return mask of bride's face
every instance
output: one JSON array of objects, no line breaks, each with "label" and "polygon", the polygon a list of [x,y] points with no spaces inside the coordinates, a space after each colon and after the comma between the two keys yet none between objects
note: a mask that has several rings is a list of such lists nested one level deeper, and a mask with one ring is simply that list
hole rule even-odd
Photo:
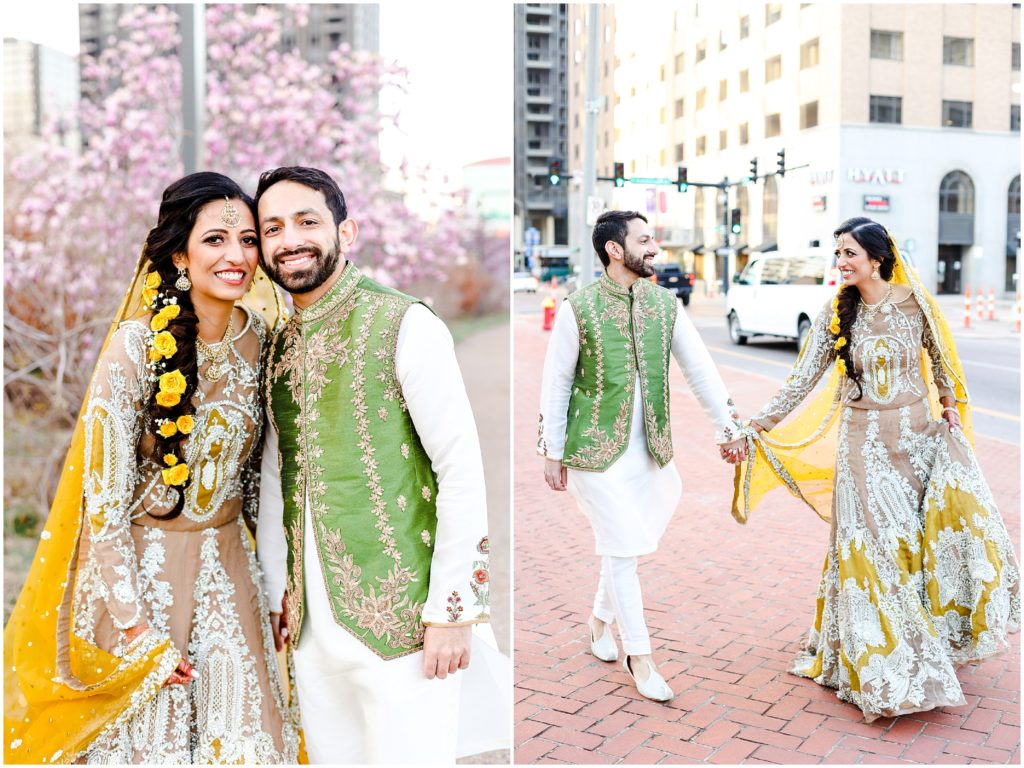
[{"label": "bride's face", "polygon": [[[201,208],[189,237],[186,257],[175,259],[175,266],[187,266],[193,300],[200,296],[216,300],[233,302],[243,297],[252,281],[258,260],[258,237],[253,217],[248,207],[238,200],[214,200]],[[238,221],[234,222],[235,211]]]},{"label": "bride's face", "polygon": [[841,273],[845,286],[859,286],[872,283],[871,275],[879,264],[877,260],[871,259],[864,248],[848,232],[840,235],[836,242],[836,267]]}]

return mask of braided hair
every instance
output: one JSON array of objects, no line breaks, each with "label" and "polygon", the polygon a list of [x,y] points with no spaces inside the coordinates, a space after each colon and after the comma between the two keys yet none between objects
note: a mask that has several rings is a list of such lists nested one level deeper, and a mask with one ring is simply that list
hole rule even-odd
[{"label": "braided hair", "polygon": [[[853,217],[843,222],[833,233],[833,238],[838,239],[841,235],[848,234],[865,250],[869,258],[879,263],[878,270],[881,278],[886,281],[891,280],[896,262],[896,258],[889,233],[881,224],[865,217]],[[853,286],[843,286],[839,292],[836,310],[839,321],[839,331],[837,336],[849,341],[850,332],[859,310],[861,296],[859,290]],[[863,374],[857,371],[853,363],[850,343],[840,344],[836,352],[838,358],[844,362],[846,376],[856,384],[858,393],[854,400],[859,400],[863,395],[861,380]]]},{"label": "braided hair", "polygon": [[[187,253],[189,238],[201,209],[212,200],[235,200],[254,210],[253,201],[233,180],[216,172],[199,172],[184,177],[166,187],[160,205],[157,225],[148,233],[145,248],[150,265],[146,286],[151,286],[147,298],[152,309],[151,330],[161,337],[158,343],[150,345],[149,369],[151,379],[161,380],[161,376],[173,376],[177,372],[178,389],[183,388],[176,402],[156,385],[145,404],[148,421],[147,429],[155,436],[155,442],[149,458],[171,469],[185,465],[183,442],[192,429],[195,408],[192,399],[198,386],[198,364],[196,346],[199,322],[189,290],[181,290],[175,285],[179,274],[173,258]],[[164,478],[177,495],[174,506],[167,514],[153,516],[166,520],[177,518],[184,507],[185,491],[192,479],[189,473],[179,482],[169,482],[165,473]],[[174,353],[161,356],[156,350],[162,349]],[[164,333],[173,338],[172,345]]]}]

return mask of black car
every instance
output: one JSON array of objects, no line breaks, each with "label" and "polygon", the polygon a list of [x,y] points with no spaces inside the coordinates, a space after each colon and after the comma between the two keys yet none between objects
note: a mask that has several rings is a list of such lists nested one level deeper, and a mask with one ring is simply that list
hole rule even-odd
[{"label": "black car", "polygon": [[672,262],[655,264],[657,284],[675,293],[682,301],[684,306],[688,306],[693,288],[695,277],[693,273],[683,271],[679,264]]}]

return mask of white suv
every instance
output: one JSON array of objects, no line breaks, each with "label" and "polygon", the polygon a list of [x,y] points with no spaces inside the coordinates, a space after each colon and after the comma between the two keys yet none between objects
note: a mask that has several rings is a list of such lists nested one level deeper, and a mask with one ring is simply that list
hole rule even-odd
[{"label": "white suv", "polygon": [[800,349],[813,321],[824,305],[837,292],[841,278],[835,266],[835,255],[822,249],[794,255],[765,254],[752,261],[735,277],[728,293],[727,308],[727,321],[731,340],[735,344],[746,344],[749,337],[760,334],[795,339]]}]

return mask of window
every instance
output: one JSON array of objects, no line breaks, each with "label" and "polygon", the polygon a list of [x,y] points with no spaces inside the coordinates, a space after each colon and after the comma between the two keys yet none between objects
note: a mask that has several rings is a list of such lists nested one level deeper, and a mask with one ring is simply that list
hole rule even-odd
[{"label": "window", "polygon": [[663,167],[667,164],[666,161],[666,152],[664,148],[659,151],[659,166]]},{"label": "window", "polygon": [[811,128],[818,125],[818,102],[814,101],[801,105],[800,111],[800,126],[801,130]]},{"label": "window", "polygon": [[944,177],[940,184],[940,212],[951,213],[970,214],[974,213],[974,186],[969,176],[960,170],[951,172]]},{"label": "window", "polygon": [[700,41],[696,47],[695,62],[699,62],[703,61],[706,57],[706,41]]},{"label": "window", "polygon": [[869,118],[869,122],[874,123],[882,123],[901,124],[902,120],[901,110],[902,106],[902,98],[890,96],[870,95]]},{"label": "window", "polygon": [[666,109],[664,106],[659,109],[659,123],[664,125],[666,121]]},{"label": "window", "polygon": [[819,39],[816,38],[801,45],[800,56],[800,69],[806,69],[814,67],[819,64]]},{"label": "window", "polygon": [[781,132],[781,116],[779,112],[774,114],[766,115],[765,120],[765,137],[768,138],[778,136]]},{"label": "window", "polygon": [[782,73],[781,54],[765,61],[765,81],[770,82],[780,78]]},{"label": "window", "polygon": [[666,78],[666,70],[664,65],[661,65],[660,70],[660,74],[659,81],[664,82]]},{"label": "window", "polygon": [[972,102],[954,101],[950,101],[944,100],[942,104],[942,123],[944,127],[951,127],[972,128]]},{"label": "window", "polygon": [[719,35],[718,50],[721,51],[725,50],[727,46],[725,39],[724,31],[720,31]]},{"label": "window", "polygon": [[719,133],[719,150],[725,150],[727,147],[728,134],[727,130],[721,130]]},{"label": "window", "polygon": [[1011,183],[1008,192],[1007,213],[1020,215],[1021,191],[1021,182],[1019,174]]},{"label": "window", "polygon": [[1010,110],[1010,130],[1014,132],[1020,132],[1020,105],[1011,105]]},{"label": "window", "polygon": [[969,38],[965,38],[943,37],[943,63],[949,65],[970,66],[974,66],[973,47],[973,39]]},{"label": "window", "polygon": [[899,61],[903,61],[903,33],[879,30],[870,30],[870,58],[886,59]]},{"label": "window", "polygon": [[1011,69],[1014,71],[1020,71],[1020,43],[1012,43],[1011,54]]},{"label": "window", "polygon": [[740,71],[739,76],[739,91],[742,93],[749,92],[749,69],[745,69]]},{"label": "window", "polygon": [[749,123],[744,123],[739,125],[738,132],[738,142],[740,145],[744,145],[748,144],[749,140]]},{"label": "window", "polygon": [[674,68],[676,74],[683,72],[685,69],[685,53],[680,53],[675,56],[675,64]]},{"label": "window", "polygon": [[728,88],[728,83],[727,79],[722,79],[719,83],[719,95],[718,99],[720,102],[725,100],[727,98]]},{"label": "window", "polygon": [[697,92],[696,97],[696,109],[699,111],[705,107],[706,92],[706,88],[702,88]]},{"label": "window", "polygon": [[685,161],[684,144],[680,143],[675,145],[675,163],[681,163]]},{"label": "window", "polygon": [[767,3],[765,9],[765,26],[768,26],[780,20],[782,11],[782,3]]},{"label": "window", "polygon": [[703,156],[706,152],[706,137],[702,136],[697,138],[696,143],[696,156]]},{"label": "window", "polygon": [[739,25],[739,39],[744,39],[749,37],[749,14],[740,18]]},{"label": "window", "polygon": [[684,115],[684,98],[680,98],[675,101],[675,118],[682,118]]},{"label": "window", "polygon": [[608,131],[604,131],[604,147],[607,148],[610,146],[610,135]]}]

